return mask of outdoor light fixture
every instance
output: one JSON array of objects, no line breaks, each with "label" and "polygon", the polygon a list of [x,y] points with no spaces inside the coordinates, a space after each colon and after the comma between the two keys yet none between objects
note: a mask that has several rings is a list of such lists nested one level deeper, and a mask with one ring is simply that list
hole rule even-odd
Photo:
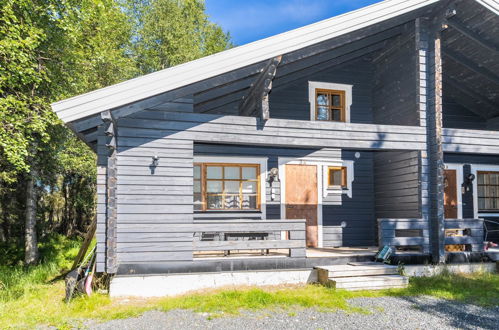
[{"label": "outdoor light fixture", "polygon": [[469,192],[471,189],[473,182],[475,179],[475,175],[473,173],[469,173],[466,177],[465,183],[466,187],[466,191]]},{"label": "outdoor light fixture", "polygon": [[159,162],[159,156],[156,155],[152,157],[152,166],[154,167],[158,166]]},{"label": "outdoor light fixture", "polygon": [[278,182],[278,172],[279,172],[278,168],[272,168],[269,172],[267,181],[269,182],[271,194],[271,199],[273,202],[275,198],[275,194],[274,189],[272,185],[273,182],[276,181]]},{"label": "outdoor light fixture", "polygon": [[272,168],[269,172],[268,178],[268,182],[272,185],[272,182],[276,181],[280,181],[278,179],[278,174],[279,170],[276,168]]}]

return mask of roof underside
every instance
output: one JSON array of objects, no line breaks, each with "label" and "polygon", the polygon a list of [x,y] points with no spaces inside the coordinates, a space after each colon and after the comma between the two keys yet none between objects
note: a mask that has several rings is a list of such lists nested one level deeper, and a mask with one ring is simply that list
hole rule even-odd
[{"label": "roof underside", "polygon": [[[81,95],[54,103],[51,107],[65,123],[71,122],[108,110],[113,109],[214,77],[252,65],[258,64],[277,56],[293,53],[298,50],[360,30],[415,11],[426,6],[439,2],[439,0],[387,0],[376,4],[297,29],[193,61]],[[281,65],[294,61],[296,58],[284,56]]]},{"label": "roof underside", "polygon": [[[217,113],[217,109],[235,108],[272,58],[283,55],[273,81],[274,89],[279,89],[315,71],[322,71],[344,63],[369,58],[394,47],[401,36],[414,26],[413,20],[418,17],[427,17],[449,5],[449,1],[427,0],[388,0],[381,3],[279,35],[151,74],[52,104],[55,113],[95,150],[97,135],[97,126],[102,123],[100,115],[103,111],[112,110],[117,119],[143,109],[162,109],[172,103],[175,109],[194,103],[196,112],[206,112]],[[490,10],[491,0],[455,0],[457,15],[449,20],[472,31],[473,36],[482,43],[459,31],[453,23],[442,33],[444,57],[444,95],[469,108],[478,101],[484,118],[497,117],[498,87],[499,71],[498,56],[491,56],[490,47],[496,47],[499,23],[497,13]],[[462,96],[471,93],[474,97],[472,102]],[[463,65],[463,53],[466,57]]]},{"label": "roof underside", "polygon": [[443,94],[445,99],[460,104],[486,120],[499,116],[499,45],[497,39],[499,32],[499,16],[486,8],[470,1],[456,3],[456,15],[448,19],[449,27],[442,33],[443,51]]}]

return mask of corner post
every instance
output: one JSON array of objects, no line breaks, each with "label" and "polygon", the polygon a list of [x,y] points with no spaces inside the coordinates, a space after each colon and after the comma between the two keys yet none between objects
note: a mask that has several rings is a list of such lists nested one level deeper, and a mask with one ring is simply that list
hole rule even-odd
[{"label": "corner post", "polygon": [[103,122],[103,127],[106,137],[106,146],[108,153],[107,157],[106,178],[106,255],[105,264],[106,272],[112,274],[116,273],[117,269],[116,250],[116,246],[117,206],[117,196],[116,192],[117,188],[117,128],[116,123],[110,111],[106,111],[101,114],[101,118]]}]

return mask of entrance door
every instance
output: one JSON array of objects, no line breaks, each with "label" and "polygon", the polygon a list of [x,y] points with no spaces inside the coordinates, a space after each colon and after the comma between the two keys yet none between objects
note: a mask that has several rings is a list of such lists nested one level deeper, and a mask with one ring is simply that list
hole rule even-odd
[{"label": "entrance door", "polygon": [[306,219],[306,243],[307,247],[318,247],[317,208],[318,201],[317,174],[317,167],[310,165],[286,165],[286,185],[285,189],[286,203],[285,207],[287,219]]},{"label": "entrance door", "polygon": [[454,219],[458,219],[458,212],[457,189],[457,175],[456,170],[445,170],[444,173],[444,214],[445,218]]}]

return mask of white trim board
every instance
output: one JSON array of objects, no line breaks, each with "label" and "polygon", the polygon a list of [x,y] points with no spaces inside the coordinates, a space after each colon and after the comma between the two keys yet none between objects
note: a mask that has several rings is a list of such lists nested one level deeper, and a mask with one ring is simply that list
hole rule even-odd
[{"label": "white trim board", "polygon": [[[268,157],[256,157],[234,156],[194,156],[193,161],[195,163],[216,163],[239,164],[258,164],[260,167],[260,194],[261,216],[262,220],[266,220],[266,189],[267,167]],[[244,210],[240,210],[240,212],[244,212]]]},{"label": "white trim board", "polygon": [[353,85],[327,82],[308,81],[308,88],[310,108],[310,121],[316,121],[316,101],[315,97],[317,89],[334,90],[345,91],[345,122],[348,123],[350,122],[350,110],[352,102],[352,91]]},{"label": "white trim board", "polygon": [[470,164],[471,169],[471,173],[475,175],[475,179],[473,182],[473,200],[474,214],[474,218],[477,218],[485,216],[489,216],[494,217],[494,216],[499,217],[499,213],[479,213],[478,210],[478,203],[477,186],[477,182],[478,178],[477,173],[479,171],[498,171],[499,173],[499,165],[476,164]]},{"label": "white trim board", "polygon": [[[318,236],[318,247],[320,248],[324,247],[323,234],[323,204],[324,194],[330,192],[324,185],[324,173],[321,167],[334,166],[347,166],[347,180],[350,184],[350,193],[344,190],[340,193],[348,194],[351,198],[352,191],[351,184],[354,178],[354,174],[353,170],[354,166],[354,161],[350,160],[332,159],[319,159],[303,157],[305,158],[280,157],[278,158],[279,178],[281,183],[280,210],[281,217],[285,218],[286,208],[285,210],[286,198],[286,182],[285,165],[289,164],[292,165],[315,165],[317,168],[317,187],[318,197],[317,214]],[[351,175],[351,181],[349,176],[349,175]]]},{"label": "white trim board", "polygon": [[454,170],[456,171],[456,184],[458,208],[458,219],[462,219],[463,217],[462,193],[462,186],[464,181],[463,174],[463,168],[464,164],[452,163],[448,163],[446,164],[445,165],[445,169]]}]

